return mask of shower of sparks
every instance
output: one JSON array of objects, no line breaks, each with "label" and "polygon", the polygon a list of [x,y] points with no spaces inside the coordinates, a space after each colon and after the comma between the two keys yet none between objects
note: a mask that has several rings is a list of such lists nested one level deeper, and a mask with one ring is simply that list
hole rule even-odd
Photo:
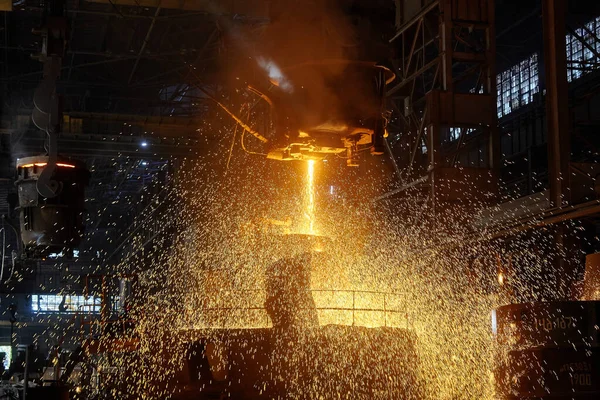
[{"label": "shower of sparks", "polygon": [[[124,250],[116,273],[140,271],[134,306],[128,317],[135,321],[134,336],[138,344],[137,351],[120,351],[90,356],[82,368],[80,390],[84,399],[103,393],[104,398],[166,399],[185,390],[206,391],[220,389],[225,397],[238,398],[239,383],[256,392],[284,391],[286,399],[323,399],[488,400],[495,399],[493,373],[497,351],[491,327],[491,310],[511,300],[499,287],[497,271],[502,269],[502,290],[508,288],[522,299],[537,301],[544,281],[549,259],[557,254],[547,234],[525,235],[514,240],[508,250],[494,242],[482,241],[466,245],[464,213],[459,210],[444,216],[444,229],[435,230],[425,205],[410,197],[401,204],[376,204],[359,196],[360,206],[349,207],[341,201],[316,202],[315,162],[309,161],[300,186],[281,189],[281,181],[292,182],[297,171],[280,172],[279,185],[265,178],[268,165],[261,159],[223,178],[209,169],[214,159],[185,163],[171,187],[154,199],[135,225],[136,232]],[[332,240],[310,260],[310,289],[318,318],[318,327],[291,332],[274,330],[265,306],[268,272],[278,262],[294,255],[289,246],[261,222],[270,217],[280,221],[297,212],[299,204],[305,217],[299,224],[303,234],[327,234]],[[192,359],[211,353],[213,373],[203,372],[191,382],[182,377]],[[53,325],[47,332],[50,344],[79,342],[79,319],[73,318],[67,341]],[[510,272],[507,253],[518,254],[524,267],[520,273]],[[212,378],[220,373],[226,374],[229,384],[220,386]],[[113,336],[102,334],[99,342],[114,347]],[[192,343],[211,343],[210,350],[197,350]],[[94,251],[100,269],[104,259]],[[92,325],[98,334],[102,333],[102,324]],[[319,371],[313,376],[306,376],[304,371]],[[147,238],[156,237],[149,249]],[[537,287],[526,280],[541,282]],[[315,226],[316,214],[319,218],[318,230]],[[16,270],[14,280],[22,279]],[[51,316],[41,315],[41,322]]]}]

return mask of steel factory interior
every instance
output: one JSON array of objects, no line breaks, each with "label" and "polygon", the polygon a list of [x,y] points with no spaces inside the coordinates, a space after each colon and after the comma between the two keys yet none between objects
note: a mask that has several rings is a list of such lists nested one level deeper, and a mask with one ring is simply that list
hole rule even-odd
[{"label": "steel factory interior", "polygon": [[443,400],[600,399],[600,2],[579,0],[0,0],[0,400],[135,399],[348,399]]}]

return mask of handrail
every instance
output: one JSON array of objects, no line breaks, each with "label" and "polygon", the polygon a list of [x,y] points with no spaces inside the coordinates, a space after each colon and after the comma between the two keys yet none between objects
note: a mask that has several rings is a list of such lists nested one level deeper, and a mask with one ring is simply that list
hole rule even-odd
[{"label": "handrail", "polygon": [[[383,318],[383,327],[398,327],[400,324],[390,324],[388,321],[388,315],[404,315],[406,322],[406,328],[409,329],[409,314],[406,306],[398,307],[390,306],[389,297],[409,296],[407,293],[399,292],[389,292],[370,290],[330,289],[312,289],[308,292],[315,293],[351,294],[352,307],[343,305],[337,306],[321,306],[315,305],[315,311],[330,311],[351,312],[352,320],[352,326],[356,325],[356,314],[372,312],[380,313]],[[264,311],[265,321],[264,326],[272,326],[272,322],[269,317],[265,307],[263,305],[245,306],[226,306],[225,303],[231,299],[225,298],[216,299],[216,303],[220,303],[222,305],[208,306],[200,305],[199,312],[212,313],[217,312],[222,314],[222,317],[218,317],[216,323],[210,323],[205,328],[226,328],[226,321],[232,317],[224,313],[235,311],[253,312],[254,311]],[[371,307],[357,306],[361,299],[360,295],[374,295],[378,295],[382,306],[375,306]],[[221,292],[231,293],[233,295],[240,292],[250,293],[263,292],[266,294],[266,289],[258,289],[250,288],[248,289],[221,289]],[[300,309],[310,309],[305,307]]]}]

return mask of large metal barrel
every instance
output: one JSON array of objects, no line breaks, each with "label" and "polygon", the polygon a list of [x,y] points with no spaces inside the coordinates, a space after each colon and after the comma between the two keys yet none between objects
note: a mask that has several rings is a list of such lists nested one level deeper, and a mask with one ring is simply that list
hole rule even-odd
[{"label": "large metal barrel", "polygon": [[513,350],[537,347],[586,347],[598,345],[600,332],[597,326],[600,320],[600,301],[561,301],[559,302],[543,302],[515,304],[500,307],[495,311],[498,330],[498,340],[500,344],[510,346]]},{"label": "large metal barrel", "polygon": [[83,231],[84,189],[89,179],[89,173],[84,164],[80,161],[68,159],[59,159],[51,178],[56,186],[56,196],[48,198],[43,196],[38,192],[37,183],[41,174],[48,165],[49,157],[45,156],[36,156],[18,159],[17,164],[18,178],[16,184],[18,191],[21,238],[24,246],[25,253],[29,256],[45,256],[51,253],[57,253],[75,248],[80,243],[81,235]]},{"label": "large metal barrel", "polygon": [[497,383],[502,387],[502,392],[523,398],[540,397],[551,394],[553,396],[571,396],[572,394],[585,395],[596,394],[600,399],[600,349],[582,350],[578,351],[571,348],[550,348],[535,350],[522,350],[509,352],[502,369],[496,372]]},{"label": "large metal barrel", "polygon": [[69,400],[69,387],[65,386],[38,386],[29,388],[27,392],[27,398],[30,399],[59,400]]},{"label": "large metal barrel", "polygon": [[600,398],[600,346],[598,346],[598,319],[600,311],[599,301],[558,301],[506,305],[495,310],[495,318],[497,325],[497,339],[502,353],[498,360],[495,373],[497,393],[504,399],[536,399],[545,398],[558,399],[562,398],[577,399]]},{"label": "large metal barrel", "polygon": [[292,234],[281,236],[277,242],[281,245],[277,247],[281,255],[279,259],[267,267],[265,276],[266,292],[265,308],[272,322],[274,328],[283,329],[301,329],[319,326],[319,320],[311,289],[311,273],[314,248],[319,238],[312,235]]},{"label": "large metal barrel", "polygon": [[[415,347],[416,337],[413,332],[398,328],[370,328],[355,326],[328,325],[319,327],[304,335],[287,335],[275,329],[229,329],[211,332],[218,339],[205,338],[202,344],[194,344],[190,346],[185,358],[183,376],[177,383],[183,390],[173,398],[180,400],[213,398],[206,395],[221,387],[221,397],[241,400],[270,399],[378,399],[411,400],[425,398],[420,363]],[[220,349],[210,355],[210,344],[216,344]],[[214,374],[216,370],[225,374],[219,377]],[[183,392],[193,386],[196,391]]]}]

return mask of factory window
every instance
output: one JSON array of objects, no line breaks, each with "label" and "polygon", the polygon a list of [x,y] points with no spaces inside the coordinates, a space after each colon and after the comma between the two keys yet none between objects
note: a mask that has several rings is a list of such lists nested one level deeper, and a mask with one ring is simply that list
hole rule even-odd
[{"label": "factory window", "polygon": [[465,135],[466,134],[467,135],[475,131],[475,130],[476,129],[472,128],[471,128],[449,127],[449,139],[451,142],[459,139],[461,134],[461,129],[466,129]]},{"label": "factory window", "polygon": [[5,354],[3,361],[3,363],[6,371],[9,368],[11,359],[11,346],[9,345],[0,345],[0,353],[5,353]]},{"label": "factory window", "polygon": [[39,313],[53,313],[57,312],[72,313],[76,312],[93,313],[100,313],[101,301],[98,297],[71,295],[31,295],[31,311]]},{"label": "factory window", "polygon": [[[62,252],[58,252],[60,253],[50,253],[48,256],[49,259],[61,258],[65,256],[66,255]],[[79,256],[79,250],[74,249],[72,254],[73,258],[78,258]]]},{"label": "factory window", "polygon": [[577,79],[593,70],[598,68],[600,61],[599,52],[600,54],[600,17],[597,17],[580,28],[574,31],[574,35],[568,34],[566,37],[567,76],[569,82]]},{"label": "factory window", "polygon": [[450,141],[454,141],[460,138],[460,128],[452,127],[449,130]]},{"label": "factory window", "polygon": [[498,117],[502,117],[510,113],[520,107],[532,102],[535,94],[539,92],[538,55],[535,53],[528,58],[515,65],[509,69],[497,75],[497,105]]}]

